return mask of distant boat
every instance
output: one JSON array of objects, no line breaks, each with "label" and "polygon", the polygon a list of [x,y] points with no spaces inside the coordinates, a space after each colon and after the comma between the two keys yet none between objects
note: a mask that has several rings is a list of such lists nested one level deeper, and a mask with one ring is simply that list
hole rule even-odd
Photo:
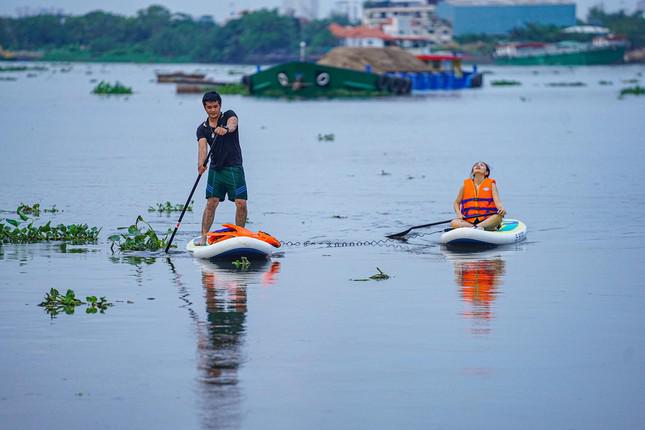
[{"label": "distant boat", "polygon": [[505,65],[603,65],[620,64],[624,62],[625,51],[628,43],[626,39],[614,36],[598,37],[587,43],[571,41],[564,41],[556,43],[547,43],[535,42],[506,44],[498,46],[493,57],[496,64]]},{"label": "distant boat", "polygon": [[463,70],[462,65],[463,58],[461,55],[447,54],[423,54],[415,56],[430,67],[430,72],[410,74],[412,81],[413,90],[419,91],[430,90],[456,90],[468,88],[480,88],[483,83],[483,74],[478,71],[475,64],[470,72]]},{"label": "distant boat", "polygon": [[391,76],[324,65],[315,63],[294,61],[277,65],[244,77],[243,82],[248,86],[250,95],[302,97],[332,97],[355,96],[391,95],[400,95],[409,94],[411,90],[411,82],[409,78]]},{"label": "distant boat", "polygon": [[196,73],[188,74],[183,72],[163,73],[157,72],[157,83],[184,83],[189,84],[191,83],[196,84],[203,83],[205,79],[206,74]]}]

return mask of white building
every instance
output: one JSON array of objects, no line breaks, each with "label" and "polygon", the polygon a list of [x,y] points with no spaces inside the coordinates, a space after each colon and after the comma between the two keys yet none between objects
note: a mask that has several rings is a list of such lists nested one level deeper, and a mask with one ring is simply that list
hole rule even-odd
[{"label": "white building", "polygon": [[435,15],[435,0],[406,0],[402,1],[386,0],[383,1],[366,1],[363,5],[363,15],[362,22],[364,26],[380,28],[387,34],[402,40],[403,47],[416,47],[420,44],[441,44],[450,42],[453,38],[450,24]]}]

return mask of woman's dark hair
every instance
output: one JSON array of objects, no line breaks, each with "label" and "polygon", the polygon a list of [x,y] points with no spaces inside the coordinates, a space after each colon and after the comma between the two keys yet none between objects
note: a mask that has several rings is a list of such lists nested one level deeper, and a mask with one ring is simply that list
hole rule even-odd
[{"label": "woman's dark hair", "polygon": [[215,91],[211,91],[205,93],[202,98],[202,102],[204,105],[208,102],[218,102],[221,107],[222,101],[221,96],[216,92]]},{"label": "woman's dark hair", "polygon": [[476,162],[471,169],[471,176],[473,176],[473,170],[475,165],[481,163],[483,163],[486,167],[487,172],[485,176],[487,179],[490,175],[490,171],[491,172],[490,166],[485,162],[481,161],[482,162]]}]

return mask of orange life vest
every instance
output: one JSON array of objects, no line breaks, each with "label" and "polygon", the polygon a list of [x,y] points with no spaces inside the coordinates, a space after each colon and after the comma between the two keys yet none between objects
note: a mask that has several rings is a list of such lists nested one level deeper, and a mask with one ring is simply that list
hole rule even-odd
[{"label": "orange life vest", "polygon": [[477,214],[478,218],[469,218],[465,220],[471,222],[477,219],[481,222],[497,212],[493,198],[493,184],[495,184],[495,180],[490,178],[485,178],[483,182],[477,188],[472,178],[464,179],[463,194],[461,202],[461,212],[466,218]]}]

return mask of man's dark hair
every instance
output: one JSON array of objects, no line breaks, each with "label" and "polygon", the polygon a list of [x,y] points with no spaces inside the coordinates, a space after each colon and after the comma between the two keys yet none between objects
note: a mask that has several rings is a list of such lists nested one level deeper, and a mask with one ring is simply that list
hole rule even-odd
[{"label": "man's dark hair", "polygon": [[216,92],[215,91],[211,91],[205,93],[202,98],[202,102],[204,105],[208,102],[218,102],[221,107],[222,101],[221,96]]}]

